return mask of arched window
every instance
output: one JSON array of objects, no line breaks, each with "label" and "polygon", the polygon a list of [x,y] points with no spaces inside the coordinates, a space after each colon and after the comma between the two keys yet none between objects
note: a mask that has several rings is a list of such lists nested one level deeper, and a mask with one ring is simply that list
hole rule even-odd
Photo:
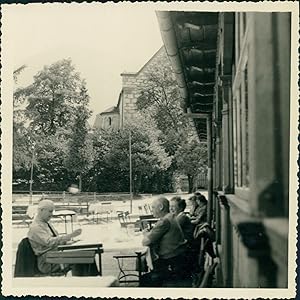
[{"label": "arched window", "polygon": [[110,117],[108,117],[108,125],[111,126],[112,122],[112,118]]}]

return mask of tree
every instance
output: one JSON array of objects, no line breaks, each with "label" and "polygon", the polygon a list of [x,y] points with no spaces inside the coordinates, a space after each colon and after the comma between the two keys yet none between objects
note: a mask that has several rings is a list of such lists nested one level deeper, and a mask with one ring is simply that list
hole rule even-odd
[{"label": "tree", "polygon": [[[182,166],[178,167],[177,163],[182,164],[178,156],[178,151],[182,144],[189,143],[185,146],[191,147],[190,142],[187,137],[190,136],[196,139],[197,135],[195,130],[188,119],[184,116],[181,104],[181,98],[173,72],[168,59],[164,59],[162,62],[157,64],[149,71],[146,84],[142,85],[140,89],[140,95],[137,101],[137,108],[145,115],[149,115],[152,117],[161,133],[159,139],[167,152],[169,154],[173,157],[172,163],[167,172],[162,172],[168,177],[168,181],[171,182],[171,178],[178,169],[181,171],[186,171]],[[189,172],[190,182],[195,175],[196,174]],[[194,163],[189,167],[194,169]],[[185,164],[190,164],[188,159]]]},{"label": "tree", "polygon": [[141,86],[140,91],[140,95],[137,102],[137,108],[140,110],[147,110],[155,120],[159,129],[164,133],[168,132],[171,128],[178,132],[183,122],[185,122],[182,111],[180,107],[180,94],[170,65],[166,59],[160,63],[153,66],[148,73],[147,78],[147,83]]},{"label": "tree", "polygon": [[185,142],[180,145],[177,150],[175,156],[176,164],[179,171],[188,176],[189,188],[189,192],[193,191],[194,184],[194,180],[197,175],[202,172],[206,173],[207,163],[207,148],[206,144],[201,144],[196,140],[187,138]]},{"label": "tree", "polygon": [[13,71],[13,75],[14,81],[16,84],[18,81],[18,77],[23,70],[28,66],[25,65],[23,65],[17,68],[17,69]]},{"label": "tree", "polygon": [[86,85],[85,81],[81,79],[79,73],[75,72],[75,68],[70,59],[64,59],[49,66],[45,66],[34,78],[34,83],[22,91],[26,96],[28,103],[26,109],[27,117],[31,122],[30,126],[36,129],[39,133],[47,135],[54,134],[58,128],[67,128],[71,126],[74,120],[75,113],[78,106],[84,106],[88,105],[89,97],[83,97],[81,93],[86,93]]},{"label": "tree", "polygon": [[[31,153],[32,151],[29,136],[30,138],[30,134],[25,126],[26,119],[24,116],[24,109],[20,108],[24,98],[22,93],[18,91],[23,89],[14,88],[13,97],[14,102],[13,123],[13,178],[20,177],[29,179],[29,172],[31,161]],[[23,72],[27,65],[23,65],[13,71],[13,76],[15,85],[17,85],[19,75]]]},{"label": "tree", "polygon": [[58,129],[55,134],[56,135],[51,135],[46,138],[41,138],[38,136],[36,136],[35,151],[35,157],[36,163],[34,167],[34,174],[35,190],[40,188],[45,189],[65,190],[70,182],[70,172],[66,167],[64,163],[67,157],[68,149],[68,139],[65,138],[71,134],[71,130],[62,129]]},{"label": "tree", "polygon": [[[84,142],[84,138],[87,134],[87,126],[86,122],[91,112],[87,109],[89,101],[88,93],[85,82],[76,71],[70,59],[64,59],[49,66],[45,66],[34,78],[34,82],[30,86],[15,89],[14,94],[14,178],[29,178],[30,163],[32,159],[32,151],[26,137],[30,136],[35,145],[34,152],[34,174],[35,188],[37,189],[43,186],[52,189],[65,189],[68,184],[73,181],[74,173],[80,169],[85,172],[88,167],[86,157],[90,156],[85,152],[89,144]],[[24,69],[23,65],[13,73],[17,76]],[[82,144],[76,144],[76,139],[80,140]],[[81,165],[75,166],[79,161]]]},{"label": "tree", "polygon": [[142,185],[143,181],[152,181],[160,172],[167,171],[171,165],[172,161],[172,157],[166,151],[159,138],[162,134],[151,117],[143,114],[136,114],[134,118],[130,120],[126,126],[126,129],[132,133],[132,164],[135,187],[135,191],[138,193]]},{"label": "tree", "polygon": [[[88,133],[88,125],[87,121],[90,115],[90,111],[84,106],[79,106],[76,110],[75,120],[74,121],[72,133],[69,143],[67,158],[66,157],[65,164],[66,166],[71,173],[73,173],[73,177],[78,177],[79,181],[79,189],[82,190],[82,175],[88,171],[92,165],[92,144],[89,138]],[[82,92],[82,97],[88,97],[84,90]]]},{"label": "tree", "polygon": [[134,182],[134,192],[138,193],[145,190],[146,187],[151,188],[150,182],[154,179],[157,172],[168,169],[171,163],[171,158],[166,152],[158,139],[160,132],[151,119],[138,114],[130,122],[126,123],[123,130],[115,131],[101,130],[95,133],[94,144],[94,154],[98,155],[94,162],[93,171],[95,175],[93,180],[97,182],[97,187],[99,191],[129,192],[129,134],[131,131],[133,176]]}]

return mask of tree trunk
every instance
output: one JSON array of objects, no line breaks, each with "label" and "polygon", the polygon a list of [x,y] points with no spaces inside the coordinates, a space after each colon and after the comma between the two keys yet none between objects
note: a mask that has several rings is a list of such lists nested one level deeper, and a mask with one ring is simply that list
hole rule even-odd
[{"label": "tree trunk", "polygon": [[188,192],[191,193],[193,192],[193,186],[194,176],[190,175],[188,175],[188,183],[189,187],[188,188]]},{"label": "tree trunk", "polygon": [[78,177],[79,183],[79,190],[81,193],[82,187],[82,183],[81,172]]},{"label": "tree trunk", "polygon": [[142,176],[140,173],[138,173],[135,178],[134,183],[134,194],[139,194],[141,188],[141,184]]}]

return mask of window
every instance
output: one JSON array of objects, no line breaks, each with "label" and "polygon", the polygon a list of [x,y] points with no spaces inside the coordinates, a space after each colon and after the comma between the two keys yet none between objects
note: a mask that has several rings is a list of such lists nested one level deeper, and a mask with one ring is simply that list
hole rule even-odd
[{"label": "window", "polygon": [[108,117],[108,125],[111,126],[112,124],[112,118],[110,117]]},{"label": "window", "polygon": [[236,29],[235,42],[236,48],[235,59],[236,65],[234,69],[233,98],[233,130],[234,162],[234,177],[235,187],[247,189],[249,186],[249,136],[248,132],[249,128],[248,124],[249,120],[248,115],[248,70],[247,66],[248,54],[246,30],[246,13],[236,13]]},{"label": "window", "polygon": [[248,132],[249,128],[248,123],[249,123],[248,110],[248,73],[247,64],[246,64],[242,74],[243,74],[242,86],[243,108],[243,123],[244,121],[243,127],[244,131],[243,134],[244,138],[243,157],[243,186],[249,187],[249,136]]},{"label": "window", "polygon": [[239,27],[239,13],[235,13],[235,59],[236,57],[235,62],[236,67],[238,64],[238,60],[240,49],[240,40],[239,35],[240,37],[239,30],[240,32]]},{"label": "window", "polygon": [[246,13],[242,13],[243,19],[243,28],[244,34],[245,34],[247,23],[247,14]]}]

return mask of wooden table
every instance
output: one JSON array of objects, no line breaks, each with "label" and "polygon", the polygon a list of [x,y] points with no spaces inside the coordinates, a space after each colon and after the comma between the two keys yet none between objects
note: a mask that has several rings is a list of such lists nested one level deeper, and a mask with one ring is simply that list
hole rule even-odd
[{"label": "wooden table", "polygon": [[108,223],[108,215],[112,213],[114,210],[114,205],[110,202],[98,202],[96,203],[91,203],[88,209],[88,212],[94,215],[96,215],[96,221],[98,224],[98,215],[105,214],[106,214],[106,218]]},{"label": "wooden table", "polygon": [[42,277],[20,278],[13,278],[13,287],[20,288],[27,288],[46,287],[44,288],[53,287],[87,287],[91,288],[100,287],[116,287],[120,285],[117,278],[113,276],[93,277],[86,276],[88,277]]},{"label": "wooden table", "polygon": [[102,277],[102,268],[101,255],[103,252],[103,247],[102,243],[88,243],[83,241],[79,241],[71,245],[64,245],[58,246],[58,251],[51,251],[47,252],[46,257],[46,262],[54,264],[89,264],[94,262],[96,254],[98,254],[98,275]]},{"label": "wooden table", "polygon": [[65,232],[67,235],[67,217],[70,217],[71,225],[71,232],[73,232],[73,216],[76,215],[76,212],[69,210],[62,210],[58,211],[54,211],[53,213],[53,217],[62,217],[64,218],[65,228]]},{"label": "wooden table", "polygon": [[[73,231],[73,216],[77,213],[71,210],[59,210],[53,212],[53,217],[61,217],[64,219],[65,227],[65,233],[67,233],[67,218],[70,217],[71,225],[71,231]],[[28,206],[26,214],[27,214],[29,218],[33,219],[34,217],[37,213],[38,205],[31,205],[29,206]]]}]

